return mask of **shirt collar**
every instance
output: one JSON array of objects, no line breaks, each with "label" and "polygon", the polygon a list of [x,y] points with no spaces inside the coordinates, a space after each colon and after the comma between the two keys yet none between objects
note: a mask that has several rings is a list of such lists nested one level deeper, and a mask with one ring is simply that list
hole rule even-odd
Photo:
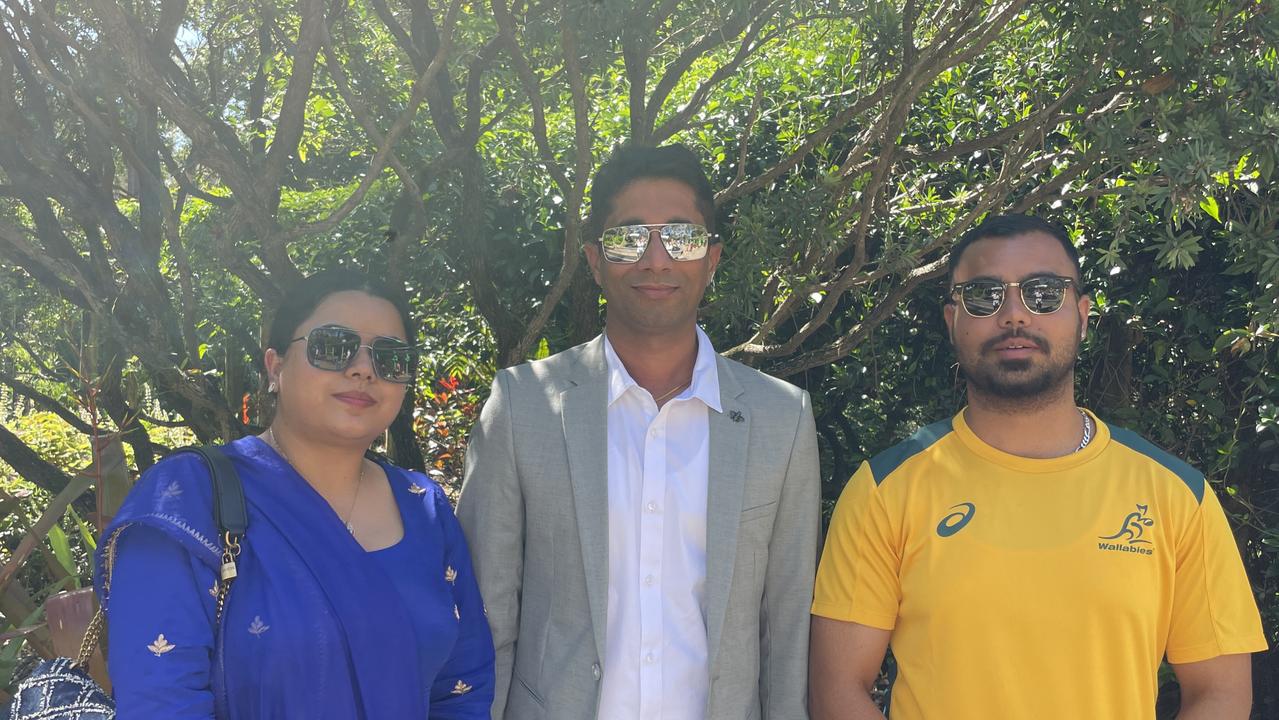
[{"label": "shirt collar", "polygon": [[[716,358],[717,354],[709,338],[700,327],[695,327],[698,343],[698,350],[692,374],[692,383],[672,399],[699,399],[707,406],[717,412],[722,412],[720,400],[720,388]],[[608,406],[612,404],[632,388],[640,388],[617,355],[606,334],[604,338],[604,346],[609,382]]]}]

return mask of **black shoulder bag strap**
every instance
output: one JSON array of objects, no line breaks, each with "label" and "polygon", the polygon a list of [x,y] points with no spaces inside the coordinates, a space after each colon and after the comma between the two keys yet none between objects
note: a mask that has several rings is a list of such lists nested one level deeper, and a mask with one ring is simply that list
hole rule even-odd
[{"label": "black shoulder bag strap", "polygon": [[222,537],[223,555],[217,601],[217,618],[221,616],[227,592],[231,583],[237,575],[236,557],[240,554],[240,542],[247,528],[248,520],[245,498],[242,483],[231,461],[220,448],[213,446],[195,446],[186,449],[202,456],[209,468],[213,486],[214,516]]},{"label": "black shoulder bag strap", "polygon": [[220,448],[213,446],[195,446],[187,449],[200,455],[204,458],[210,469],[214,493],[214,509],[215,519],[222,533],[230,533],[240,538],[246,530],[248,522],[244,492],[239,476],[227,455]]}]

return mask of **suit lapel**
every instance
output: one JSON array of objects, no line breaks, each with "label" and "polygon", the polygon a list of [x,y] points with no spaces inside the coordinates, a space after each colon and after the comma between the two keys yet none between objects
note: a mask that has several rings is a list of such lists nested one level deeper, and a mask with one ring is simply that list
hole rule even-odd
[{"label": "suit lapel", "polygon": [[727,607],[737,551],[737,537],[745,487],[746,465],[752,419],[747,406],[740,397],[744,392],[733,373],[730,365],[721,357],[716,356],[722,412],[708,411],[709,433],[708,503],[706,573],[706,603],[709,661],[710,669],[715,669],[720,648],[720,639]]},{"label": "suit lapel", "polygon": [[608,583],[607,410],[607,369],[604,357],[603,337],[599,336],[585,347],[574,369],[571,386],[561,393],[563,427],[568,451],[569,471],[587,585],[587,596],[598,656],[604,657]]}]

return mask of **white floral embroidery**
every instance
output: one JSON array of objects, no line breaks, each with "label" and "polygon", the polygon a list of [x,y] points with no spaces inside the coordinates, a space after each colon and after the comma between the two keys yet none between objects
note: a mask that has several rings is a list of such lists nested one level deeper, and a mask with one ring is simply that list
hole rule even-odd
[{"label": "white floral embroidery", "polygon": [[176,646],[168,642],[162,632],[153,643],[146,646],[157,658],[173,650]]},{"label": "white floral embroidery", "polygon": [[270,626],[265,624],[259,616],[256,615],[248,630],[248,632],[260,638],[262,634],[269,630]]},{"label": "white floral embroidery", "polygon": [[459,622],[460,620],[460,613],[459,609],[457,605],[454,605],[454,613],[455,617]]},{"label": "white floral embroidery", "polygon": [[416,483],[412,483],[409,490],[412,494],[422,494],[426,492],[426,488]]},{"label": "white floral embroidery", "polygon": [[212,597],[217,598],[218,596],[218,592],[219,586],[218,581],[215,580],[214,583],[208,592]]},{"label": "white floral embroidery", "polygon": [[447,583],[454,584],[457,577],[457,571],[451,566],[447,566],[445,573],[445,579]]},{"label": "white floral embroidery", "polygon": [[474,687],[461,680],[458,680],[452,690],[452,694],[459,695],[464,694],[472,690]]},{"label": "white floral embroidery", "polygon": [[162,492],[161,497],[163,499],[170,499],[179,497],[182,493],[182,489],[177,481],[175,480],[168,485]]}]

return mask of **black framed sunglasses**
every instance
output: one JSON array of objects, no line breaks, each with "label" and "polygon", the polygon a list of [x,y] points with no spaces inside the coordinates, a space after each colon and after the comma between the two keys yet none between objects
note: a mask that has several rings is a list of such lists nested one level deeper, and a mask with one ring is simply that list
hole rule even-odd
[{"label": "black framed sunglasses", "polygon": [[636,263],[642,258],[655,232],[669,256],[676,261],[690,261],[704,258],[710,243],[715,237],[705,226],[692,223],[665,223],[661,224],[643,224],[616,226],[604,230],[599,241],[604,258],[612,263]]},{"label": "black framed sunglasses", "polygon": [[1014,288],[1019,289],[1022,302],[1031,314],[1044,315],[1054,313],[1062,307],[1068,289],[1074,287],[1078,290],[1078,283],[1072,278],[1052,275],[1027,278],[1019,282],[1002,282],[990,279],[980,279],[953,285],[950,290],[950,297],[959,296],[960,303],[967,314],[973,317],[988,317],[998,312],[1004,303],[1009,289]]},{"label": "black framed sunglasses", "polygon": [[340,372],[349,368],[362,348],[368,348],[375,374],[381,379],[398,384],[407,384],[413,381],[420,354],[417,348],[397,338],[378,336],[368,344],[363,344],[360,334],[352,329],[337,325],[325,325],[313,329],[304,336],[292,339],[290,343],[306,340],[306,357],[311,366],[321,370]]}]

